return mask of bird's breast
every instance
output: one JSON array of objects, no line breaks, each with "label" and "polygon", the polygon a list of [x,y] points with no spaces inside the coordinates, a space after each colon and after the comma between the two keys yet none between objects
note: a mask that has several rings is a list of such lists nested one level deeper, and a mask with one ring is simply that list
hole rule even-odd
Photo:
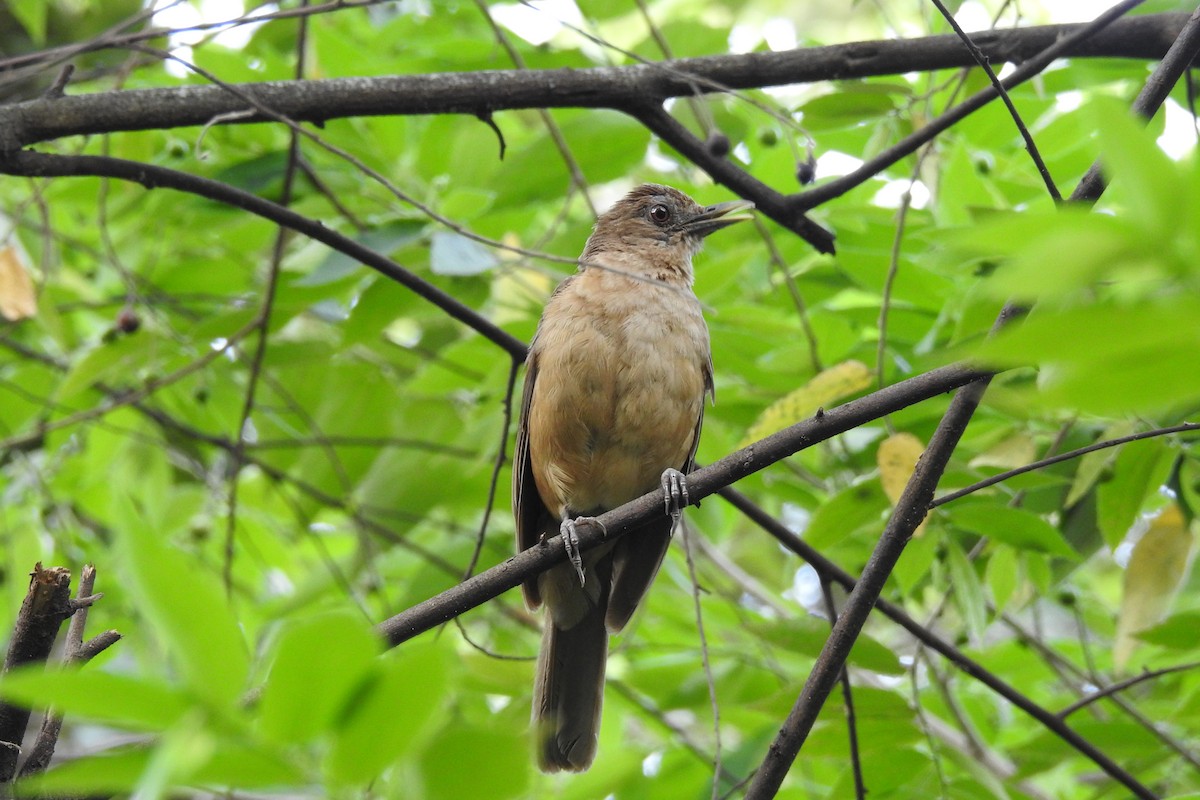
[{"label": "bird's breast", "polygon": [[534,347],[539,371],[529,410],[530,455],[538,490],[547,506],[557,513],[597,513],[622,504],[657,487],[663,469],[682,467],[691,449],[704,398],[709,350],[708,335],[698,303],[690,291],[642,283],[614,291],[602,281],[577,280],[554,298],[545,312]]}]

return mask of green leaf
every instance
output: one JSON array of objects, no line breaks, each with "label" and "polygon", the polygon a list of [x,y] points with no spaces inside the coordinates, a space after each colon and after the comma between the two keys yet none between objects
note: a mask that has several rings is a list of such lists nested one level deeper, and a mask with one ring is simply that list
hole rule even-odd
[{"label": "green leaf", "polygon": [[[353,241],[388,257],[397,250],[419,239],[427,228],[426,223],[408,220],[399,220],[377,227],[369,229],[353,237]],[[332,251],[309,273],[301,276],[292,281],[292,285],[311,287],[331,285],[363,268],[361,262],[339,251]]]},{"label": "green leaf", "polygon": [[839,492],[819,507],[813,515],[802,535],[812,546],[821,549],[844,539],[865,526],[877,526],[881,532],[884,521],[884,514],[890,506],[878,481],[869,481],[851,486]]},{"label": "green leaf", "polygon": [[1166,479],[1171,465],[1162,442],[1154,440],[1141,440],[1124,445],[1114,467],[1112,479],[1099,484],[1097,492],[1097,522],[1105,542],[1114,549],[1122,542],[1149,497],[1156,493]]},{"label": "green leaf", "polygon": [[277,151],[264,154],[226,167],[220,170],[213,176],[215,180],[232,185],[245,191],[276,201],[281,198],[284,175],[288,161],[287,151]]},{"label": "green leaf", "polygon": [[461,723],[446,726],[421,757],[420,766],[429,800],[455,800],[472,797],[508,798],[522,795],[530,780],[532,760],[525,737],[499,727],[483,727]]},{"label": "green leaf", "polygon": [[[1121,451],[1119,446],[1090,452],[1081,457],[1064,504],[1065,509],[1074,506],[1093,486],[1099,479],[1103,472],[1109,468]],[[1097,437],[1097,441],[1104,441],[1121,438],[1132,433],[1135,427],[1133,420],[1121,420],[1109,426]]]},{"label": "green leaf", "polygon": [[1160,623],[1133,634],[1137,639],[1173,650],[1193,652],[1196,647],[1196,633],[1200,628],[1200,611],[1184,611],[1172,615]]},{"label": "green leaf", "polygon": [[234,708],[245,689],[249,666],[249,657],[239,624],[215,575],[177,550],[165,546],[161,531],[150,531],[137,507],[137,498],[125,494],[121,499],[121,516],[117,536],[128,587],[141,612],[155,629],[186,685],[199,695],[223,707]]},{"label": "green leaf", "polygon": [[[644,127],[622,113],[602,111],[595,113],[569,114],[569,121],[560,124],[562,135],[574,153],[587,155],[580,166],[589,183],[599,183],[628,177],[645,158],[651,135]],[[542,201],[549,197],[560,197],[570,178],[567,168],[559,158],[549,156],[554,152],[554,143],[546,136],[541,136],[529,144],[510,152],[501,166],[493,184],[499,191],[497,204],[518,207],[527,203]]]},{"label": "green leaf", "polygon": [[[447,681],[452,671],[450,662],[437,642],[419,641],[407,643],[376,663],[376,667],[360,684],[357,691],[344,705],[327,764],[329,775],[337,783],[358,783],[372,780],[384,768],[410,753],[415,744],[427,734],[436,719],[435,712],[444,705]],[[475,763],[469,771],[473,772],[480,766]]]},{"label": "green leaf", "polygon": [[361,685],[368,672],[373,671],[381,643],[359,614],[349,612],[323,614],[293,622],[282,634],[262,696],[261,717],[264,734],[276,741],[290,743],[304,742],[330,728],[336,714],[340,713],[352,691]]},{"label": "green leaf", "polygon": [[993,547],[986,565],[984,579],[990,593],[995,613],[1001,613],[1012,597],[1019,582],[1019,563],[1016,550],[1009,547]]},{"label": "green leaf", "polygon": [[18,796],[33,796],[44,795],[53,796],[76,795],[89,796],[101,793],[123,793],[132,791],[149,763],[151,751],[146,747],[122,748],[118,747],[98,755],[80,757],[55,766],[43,775],[28,778],[18,782]]},{"label": "green leaf", "polygon": [[1127,303],[1108,302],[1084,307],[1040,310],[976,347],[973,353],[981,362],[1007,366],[1042,365],[1038,397],[1030,397],[1033,402],[1056,404],[1106,414],[1154,411],[1196,401],[1200,394],[1193,376],[1192,353],[1200,349],[1200,326],[1193,325],[1197,296],[1183,295],[1163,300],[1158,299]]},{"label": "green leaf", "polygon": [[146,376],[146,371],[156,365],[163,344],[158,337],[142,333],[121,337],[100,343],[75,360],[72,367],[58,388],[55,398],[58,402],[71,405],[77,402],[78,395],[101,381],[126,386],[137,383]]},{"label": "green leaf", "polygon": [[40,45],[45,43],[49,8],[46,0],[9,0],[6,4],[8,9],[26,31],[33,42]]},{"label": "green leaf", "polygon": [[1158,238],[1185,224],[1190,199],[1197,197],[1197,187],[1190,185],[1178,167],[1156,144],[1156,136],[1146,129],[1144,120],[1137,118],[1116,98],[1097,98],[1090,109],[1100,141],[1105,174],[1122,200],[1121,215],[1140,227],[1148,238]]},{"label": "green leaf", "polygon": [[1036,514],[1020,509],[1002,506],[995,503],[975,502],[953,505],[947,510],[950,523],[959,528],[1011,546],[1015,548],[1071,558],[1077,557],[1076,553],[1063,539],[1058,530]]},{"label": "green leaf", "polygon": [[275,753],[249,742],[239,742],[231,738],[222,738],[214,742],[214,747],[205,763],[196,768],[191,777],[191,782],[223,787],[268,788],[284,786],[298,786],[311,783],[315,778],[300,767],[304,764],[302,757],[290,761]]},{"label": "green leaf", "polygon": [[954,602],[965,622],[967,630],[973,642],[980,642],[987,623],[987,609],[981,583],[975,568],[960,545],[949,537],[945,542],[946,550],[946,562],[954,592]]},{"label": "green leaf", "polygon": [[0,684],[0,694],[7,699],[32,707],[53,707],[72,716],[130,730],[163,731],[175,724],[192,707],[193,699],[178,689],[150,679],[111,674],[94,669],[67,668],[55,670],[44,670],[40,664],[8,673]]},{"label": "green leaf", "polygon": [[[756,635],[787,651],[811,658],[819,656],[830,634],[830,622],[811,616],[800,620],[756,621],[749,623],[749,628]],[[893,675],[903,674],[905,670],[894,650],[868,635],[862,634],[856,640],[851,651],[850,662],[856,666],[882,674]]]}]

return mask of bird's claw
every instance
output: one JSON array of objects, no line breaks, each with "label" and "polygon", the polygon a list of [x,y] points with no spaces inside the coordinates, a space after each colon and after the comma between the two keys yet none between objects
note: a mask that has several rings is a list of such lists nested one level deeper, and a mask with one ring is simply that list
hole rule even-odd
[{"label": "bird's claw", "polygon": [[678,521],[684,507],[690,504],[686,476],[681,472],[673,468],[669,468],[662,473],[661,482],[664,498],[665,513],[670,516],[674,521]]},{"label": "bird's claw", "polygon": [[579,548],[580,544],[575,521],[571,519],[564,519],[561,524],[560,531],[567,554],[579,577],[580,585],[584,585],[585,575],[581,556]]}]

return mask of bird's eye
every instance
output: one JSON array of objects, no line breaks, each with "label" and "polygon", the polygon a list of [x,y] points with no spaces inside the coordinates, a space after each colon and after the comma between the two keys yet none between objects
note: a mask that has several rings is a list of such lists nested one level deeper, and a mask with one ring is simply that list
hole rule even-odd
[{"label": "bird's eye", "polygon": [[671,215],[669,210],[664,204],[655,204],[649,209],[648,216],[654,222],[661,225],[669,220]]}]

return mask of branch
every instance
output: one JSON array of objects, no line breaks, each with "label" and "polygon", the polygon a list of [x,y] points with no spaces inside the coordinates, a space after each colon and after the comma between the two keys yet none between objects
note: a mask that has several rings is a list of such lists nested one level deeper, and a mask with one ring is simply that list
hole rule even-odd
[{"label": "branch", "polygon": [[[1104,753],[1073,730],[1057,715],[1032,701],[1029,697],[911,617],[900,606],[878,597],[874,604],[880,613],[897,624],[930,649],[940,654],[957,668],[981,683],[1040,723],[1048,730],[1109,773],[1127,774]],[[855,579],[790,530],[736,490],[727,487],[720,492],[722,497],[787,548],[801,557],[817,572],[822,581],[837,583],[851,593],[856,587]]]},{"label": "branch", "polygon": [[110,157],[49,155],[30,151],[22,151],[0,156],[0,173],[35,177],[92,176],[116,178],[138,183],[149,189],[164,187],[198,195],[245,210],[305,235],[353,258],[411,290],[484,336],[514,357],[523,360],[528,349],[525,344],[452,296],[423,280],[385,256],[311,219],[273,202],[224,183],[162,167]]},{"label": "branch", "polygon": [[[850,173],[801,194],[793,196],[793,201],[799,211],[809,209],[842,195],[878,174],[884,169],[912,153],[941,133],[998,97],[1001,90],[1010,90],[1040,73],[1055,60],[1062,57],[1073,48],[1103,35],[1119,25],[1118,18],[1145,0],[1124,0],[1085,25],[1074,26],[1062,39],[1050,43],[1046,48],[1025,61],[996,86],[990,85],[862,164]],[[975,44],[983,48],[977,39]]]},{"label": "branch", "polygon": [[980,490],[1002,482],[1010,478],[1082,456],[1095,451],[1121,445],[1129,442],[1183,432],[1200,430],[1200,423],[1182,423],[1175,426],[1153,429],[1109,440],[1105,440],[1083,447],[1056,455],[996,474],[971,485],[939,497],[930,503],[930,509],[938,507]]},{"label": "branch", "polygon": [[[514,109],[575,107],[625,109],[651,101],[705,92],[857,78],[972,66],[975,62],[955,34],[910,39],[852,43],[775,52],[678,59],[654,64],[582,69],[506,70],[384,77],[250,83],[239,86],[261,104],[296,121],[320,123],[342,117],[384,115],[472,114]],[[7,124],[0,136],[0,149],[12,149],[65,136],[204,125],[223,115],[247,111],[245,103],[216,87],[184,87],[120,91],[25,102],[7,108]],[[1072,46],[1063,56],[1161,59],[1184,25],[1187,14],[1144,15],[1115,24],[1102,34]],[[971,37],[991,62],[1022,62],[1084,26],[1080,25],[1053,25],[971,33]],[[254,112],[229,121],[235,124],[266,121],[262,114]]]},{"label": "branch", "polygon": [[1140,683],[1163,676],[1179,672],[1196,670],[1200,666],[1200,662],[1192,662],[1143,672],[1138,675],[1119,681],[1082,698],[1061,710],[1058,714],[1059,718],[1064,719],[1071,714],[1103,698],[1108,697]]},{"label": "branch", "polygon": [[767,800],[775,796],[801,747],[812,729],[823,703],[835,686],[849,654],[896,563],[916,528],[923,520],[937,484],[962,434],[989,384],[991,376],[984,376],[957,392],[914,470],[862,574],[832,630],[788,717],[769,749],[746,794],[747,800]]},{"label": "branch", "polygon": [[[736,452],[688,475],[689,496],[694,503],[730,484],[817,443],[887,414],[954,389],[988,374],[955,364],[922,374],[818,414]],[[376,628],[392,647],[482,604],[552,566],[567,560],[560,536],[555,536],[385,621]],[[623,535],[662,515],[662,493],[656,490],[596,518],[596,522],[579,524],[581,552]]]},{"label": "branch", "polygon": [[[1164,101],[1179,78],[1195,60],[1200,49],[1200,7],[1191,15],[1159,65],[1139,93],[1132,106],[1134,111],[1147,119],[1151,118]],[[1071,196],[1071,200],[1094,202],[1104,190],[1105,183],[1102,174],[1101,161],[1096,161]]]},{"label": "branch", "polygon": [[[77,609],[69,624],[63,651],[63,663],[85,663],[121,638],[117,631],[108,630],[85,643],[83,637],[89,606],[103,595],[93,595],[96,576],[94,565],[88,564],[82,568],[73,606]],[[63,722],[63,715],[52,709],[44,717],[41,729],[20,771],[20,777],[24,778],[45,771],[53,757]]]},{"label": "branch", "polygon": [[[22,665],[47,661],[60,626],[77,609],[70,601],[70,571],[59,566],[43,570],[40,561],[31,573],[29,589],[20,609],[4,663],[4,674]],[[0,784],[7,784],[14,778],[20,748],[31,714],[30,710],[0,700]]]}]

